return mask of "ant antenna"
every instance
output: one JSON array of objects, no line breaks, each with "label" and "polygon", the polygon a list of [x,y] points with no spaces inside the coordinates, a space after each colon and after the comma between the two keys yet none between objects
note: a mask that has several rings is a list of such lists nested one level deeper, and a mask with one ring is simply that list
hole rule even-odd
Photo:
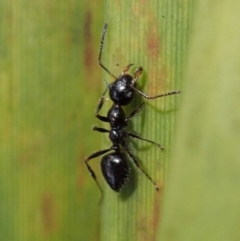
[{"label": "ant antenna", "polygon": [[105,36],[107,29],[107,25],[108,27],[107,23],[105,23],[102,31],[102,35],[100,45],[99,53],[98,62],[101,67],[109,74],[115,79],[117,79],[114,74],[113,74],[102,64],[101,59],[103,48]]}]

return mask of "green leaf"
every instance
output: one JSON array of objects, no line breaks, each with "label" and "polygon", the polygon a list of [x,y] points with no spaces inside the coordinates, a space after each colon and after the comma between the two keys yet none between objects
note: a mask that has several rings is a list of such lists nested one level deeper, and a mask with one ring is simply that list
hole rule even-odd
[{"label": "green leaf", "polygon": [[[142,66],[144,70],[143,76],[139,79],[138,86],[143,92],[152,96],[172,90],[181,89],[182,74],[185,61],[188,42],[189,21],[192,9],[192,1],[107,1],[105,21],[109,24],[103,55],[103,62],[115,75],[119,75],[124,67],[130,63],[136,64],[132,69]],[[172,152],[175,123],[175,115],[178,109],[177,101],[182,97],[178,95],[152,100],[146,100],[146,104],[141,113],[133,119],[130,128],[143,137],[160,143],[166,148],[163,152],[154,146],[136,140],[130,147],[144,169],[158,184],[161,190],[156,192],[153,185],[135,165],[131,164],[133,175],[122,194],[117,195],[105,184],[105,195],[102,213],[102,240],[156,240],[157,231],[159,227],[160,211],[163,185],[169,158]],[[139,97],[127,109],[128,113],[135,108],[143,99]],[[106,72],[104,78],[109,82],[114,81]],[[110,146],[108,138],[104,139],[104,145]]]}]

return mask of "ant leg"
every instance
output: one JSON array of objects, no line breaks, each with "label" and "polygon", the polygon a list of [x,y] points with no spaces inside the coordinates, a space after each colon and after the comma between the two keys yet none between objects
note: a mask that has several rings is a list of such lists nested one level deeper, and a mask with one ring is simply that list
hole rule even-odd
[{"label": "ant leg", "polygon": [[95,131],[97,131],[103,133],[109,133],[110,131],[106,129],[94,126],[93,129]]},{"label": "ant leg", "polygon": [[104,116],[99,115],[99,113],[104,103],[105,99],[105,97],[104,97],[108,89],[108,85],[107,87],[103,93],[101,98],[98,103],[95,113],[95,117],[96,117],[100,120],[104,122],[109,122],[108,118]]},{"label": "ant leg", "polygon": [[141,74],[142,74],[143,70],[143,68],[141,66],[134,71],[134,75],[135,79],[138,79]]},{"label": "ant leg", "polygon": [[181,93],[181,92],[180,90],[176,90],[165,93],[155,96],[150,96],[142,92],[136,88],[132,86],[130,86],[130,87],[140,94],[142,96],[147,99],[153,99],[166,96],[177,94]]},{"label": "ant leg", "polygon": [[163,147],[159,144],[153,141],[140,137],[140,136],[130,132],[127,132],[127,135],[136,139],[142,140],[153,144],[160,148],[162,150],[165,148]]},{"label": "ant leg", "polygon": [[102,31],[102,35],[100,45],[98,60],[99,65],[109,74],[115,79],[117,79],[106,67],[102,64],[101,59],[103,47],[105,35],[107,30],[107,23],[105,23]]},{"label": "ant leg", "polygon": [[143,102],[134,110],[133,110],[129,117],[124,120],[127,122],[137,114],[141,111],[142,108],[145,103]]},{"label": "ant leg", "polygon": [[[130,132],[126,132],[128,136],[141,140],[151,143],[157,146],[162,150],[165,148],[163,147],[161,147],[161,145],[155,142],[141,137],[135,134]],[[127,122],[139,112],[144,104],[146,103],[142,102],[130,115],[127,119],[126,117],[126,122]]]},{"label": "ant leg", "polygon": [[126,143],[124,142],[123,141],[122,145],[124,149],[132,160],[133,160],[134,163],[145,175],[153,184],[156,190],[159,191],[159,187],[157,185],[147,173],[142,169],[137,160],[131,152],[128,147]]},{"label": "ant leg", "polygon": [[97,178],[94,172],[88,163],[89,160],[90,162],[90,160],[106,153],[110,151],[112,149],[110,148],[108,149],[102,150],[94,153],[88,157],[85,158],[85,163],[88,170],[98,187],[101,193],[101,197],[99,202],[100,204],[103,196],[103,191],[99,184],[97,180]]},{"label": "ant leg", "polygon": [[98,105],[95,112],[95,117],[96,117],[100,120],[104,122],[109,122],[108,118],[104,116],[99,115],[99,111],[100,111],[104,103],[105,99],[103,96],[99,101]]},{"label": "ant leg", "polygon": [[[150,96],[142,92],[133,86],[129,86],[145,98],[149,99],[153,99],[166,96],[176,94],[178,94],[182,92],[178,90],[171,91],[166,93],[164,93],[160,95],[154,96]],[[143,72],[143,68],[140,66],[139,68],[134,71],[134,75],[136,81],[142,73]]]},{"label": "ant leg", "polygon": [[122,73],[123,76],[130,68],[130,67],[134,65],[135,64],[131,64],[127,65],[123,70]]}]

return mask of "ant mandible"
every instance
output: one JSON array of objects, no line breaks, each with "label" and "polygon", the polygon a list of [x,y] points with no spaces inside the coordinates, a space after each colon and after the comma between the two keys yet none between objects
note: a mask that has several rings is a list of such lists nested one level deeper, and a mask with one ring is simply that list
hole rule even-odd
[{"label": "ant mandible", "polygon": [[[97,178],[94,172],[88,163],[90,160],[111,151],[112,152],[103,156],[101,162],[101,167],[102,173],[106,181],[114,191],[119,192],[125,184],[128,179],[130,174],[130,170],[127,162],[127,158],[124,152],[126,152],[135,164],[153,184],[156,190],[159,190],[158,186],[144,170],[140,166],[136,158],[131,152],[126,141],[127,138],[133,138],[145,141],[153,144],[161,149],[165,149],[156,142],[146,139],[126,130],[128,123],[141,109],[144,103],[141,103],[127,118],[122,107],[128,105],[133,99],[136,92],[147,99],[153,99],[180,93],[180,91],[173,91],[154,96],[150,96],[137,89],[137,80],[143,71],[142,66],[136,69],[133,76],[127,73],[127,72],[133,64],[130,64],[126,66],[118,78],[109,71],[102,63],[101,59],[104,40],[107,28],[107,23],[105,23],[103,28],[100,46],[98,61],[99,65],[116,80],[110,84],[106,83],[107,87],[98,103],[95,114],[98,119],[104,122],[110,123],[111,131],[104,128],[97,127],[93,127],[93,130],[103,133],[109,133],[109,137],[112,143],[110,148],[98,151],[85,158],[85,163],[88,169],[88,170],[98,186],[102,194],[104,194],[97,180]],[[107,116],[101,116],[99,113],[104,103],[104,96],[108,89],[110,98],[114,103],[108,112]]]}]

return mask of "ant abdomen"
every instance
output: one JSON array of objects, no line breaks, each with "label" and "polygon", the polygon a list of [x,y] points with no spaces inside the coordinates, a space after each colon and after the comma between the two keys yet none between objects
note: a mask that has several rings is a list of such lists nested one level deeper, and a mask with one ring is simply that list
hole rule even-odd
[{"label": "ant abdomen", "polygon": [[124,153],[120,152],[116,153],[111,153],[104,156],[103,157],[101,163],[101,169],[104,177],[106,181],[109,185],[114,191],[119,192],[124,185],[128,179],[130,173],[130,169],[126,160],[126,157]]}]

